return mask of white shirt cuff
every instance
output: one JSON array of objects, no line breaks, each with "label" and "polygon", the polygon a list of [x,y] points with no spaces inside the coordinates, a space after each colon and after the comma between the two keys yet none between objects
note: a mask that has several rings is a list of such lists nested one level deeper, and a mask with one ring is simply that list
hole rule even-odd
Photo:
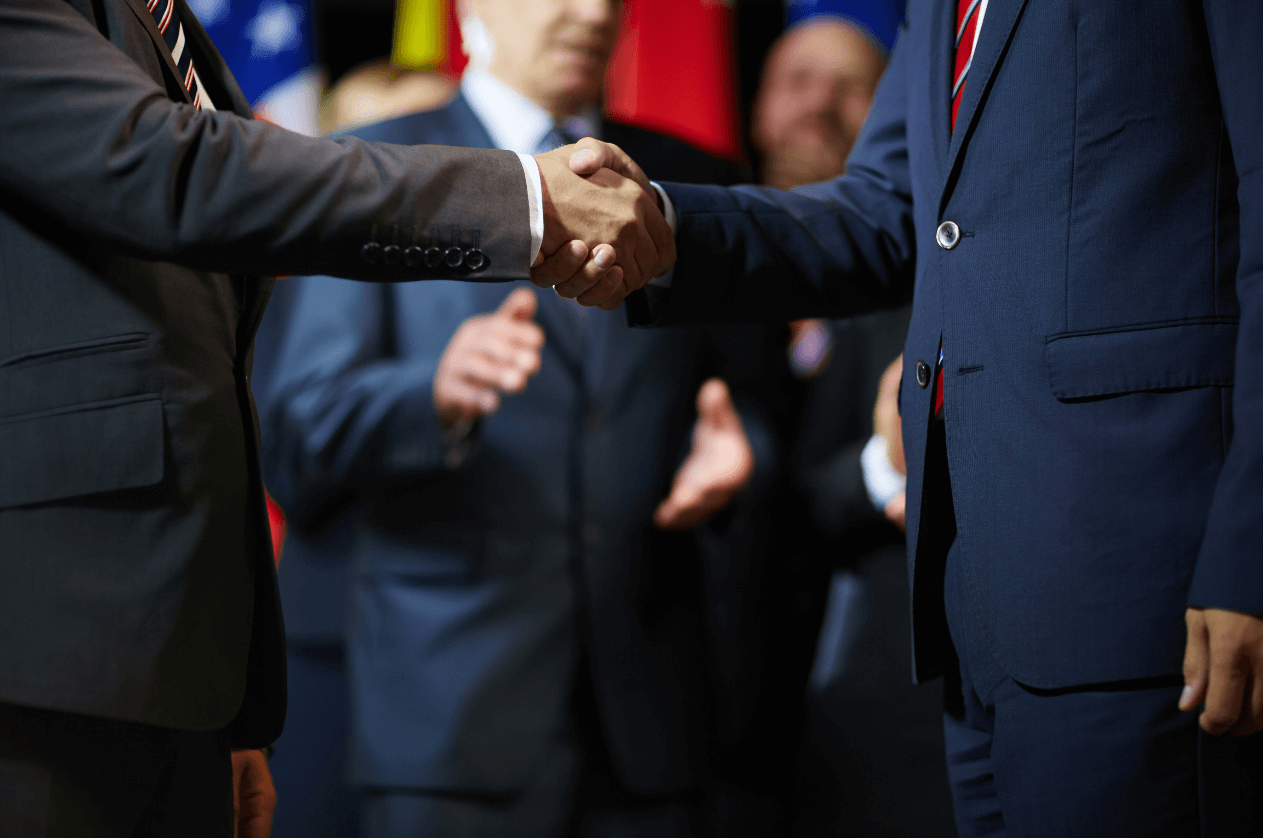
[{"label": "white shirt cuff", "polygon": [[544,235],[544,218],[542,177],[537,164],[532,156],[521,153],[517,153],[522,163],[527,186],[528,210],[530,215],[531,233],[531,249],[528,267],[533,264],[541,249]]},{"label": "white shirt cuff", "polygon": [[[658,183],[650,181],[652,186],[657,192],[662,202],[664,216],[673,236],[677,234],[678,224],[678,217],[675,207],[667,194]],[[674,271],[674,266],[661,276],[650,279],[647,284],[660,287],[671,288]]]},{"label": "white shirt cuff", "polygon": [[893,499],[906,490],[906,476],[897,471],[890,462],[888,454],[888,443],[885,437],[874,434],[861,453],[861,462],[864,482],[870,500],[877,510],[883,510]]}]

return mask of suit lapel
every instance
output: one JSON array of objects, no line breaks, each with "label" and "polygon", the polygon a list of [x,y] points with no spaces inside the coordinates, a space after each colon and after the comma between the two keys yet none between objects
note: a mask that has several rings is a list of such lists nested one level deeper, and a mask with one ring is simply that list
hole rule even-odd
[{"label": "suit lapel", "polygon": [[186,102],[192,105],[192,99],[182,82],[181,76],[176,65],[169,48],[158,29],[157,23],[145,4],[142,0],[125,0],[126,5],[135,15],[154,43],[162,60],[176,83],[175,87],[180,90]]},{"label": "suit lapel", "polygon": [[937,12],[931,22],[931,71],[929,75],[930,90],[928,99],[931,113],[931,132],[940,183],[946,180],[946,164],[949,146],[952,136],[950,120],[950,77],[954,55],[954,0],[941,0],[937,5]]},{"label": "suit lapel", "polygon": [[[978,114],[983,99],[987,93],[1027,0],[990,0],[969,71],[955,129],[952,133],[948,154],[947,170],[949,177],[954,170],[966,139]],[[941,97],[946,102],[950,94],[950,88],[944,86]]]}]

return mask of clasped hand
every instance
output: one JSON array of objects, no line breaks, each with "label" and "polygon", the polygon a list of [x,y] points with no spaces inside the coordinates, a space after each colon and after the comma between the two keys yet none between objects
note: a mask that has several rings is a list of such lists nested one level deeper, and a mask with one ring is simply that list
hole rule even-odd
[{"label": "clasped hand", "polygon": [[532,269],[532,282],[541,287],[552,287],[563,297],[575,299],[582,305],[612,310],[621,305],[626,296],[673,266],[676,255],[674,237],[662,213],[655,191],[639,166],[618,147],[589,138],[535,157],[541,173],[545,227],[540,255]]}]

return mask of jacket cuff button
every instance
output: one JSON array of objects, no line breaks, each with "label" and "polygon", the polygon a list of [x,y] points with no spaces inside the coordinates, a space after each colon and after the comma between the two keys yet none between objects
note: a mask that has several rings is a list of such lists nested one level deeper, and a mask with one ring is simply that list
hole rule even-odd
[{"label": "jacket cuff button", "polygon": [[401,263],[403,258],[403,253],[400,247],[392,244],[384,246],[381,253],[382,261],[385,265],[395,266]]},{"label": "jacket cuff button", "polygon": [[404,264],[410,268],[414,268],[422,264],[423,258],[423,249],[414,245],[405,249],[403,253]]},{"label": "jacket cuff button", "polygon": [[484,253],[478,248],[471,248],[465,255],[464,262],[465,266],[471,271],[478,271],[485,267],[487,260]]},{"label": "jacket cuff button", "polygon": [[437,268],[443,257],[443,251],[436,246],[431,246],[426,248],[423,254],[423,261],[426,267],[431,268]]},{"label": "jacket cuff button", "polygon": [[360,253],[360,257],[365,263],[372,264],[378,264],[381,259],[381,253],[382,249],[381,245],[375,242],[369,242],[362,246]]},{"label": "jacket cuff button", "polygon": [[462,266],[464,259],[464,251],[459,247],[452,246],[446,249],[443,258],[444,264],[448,267],[453,269]]}]

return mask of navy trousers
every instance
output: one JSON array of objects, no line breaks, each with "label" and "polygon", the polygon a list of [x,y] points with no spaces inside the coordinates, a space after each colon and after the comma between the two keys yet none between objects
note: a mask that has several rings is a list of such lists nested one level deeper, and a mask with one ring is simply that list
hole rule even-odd
[{"label": "navy trousers", "polygon": [[[950,667],[945,690],[944,728],[948,770],[959,833],[965,837],[1023,838],[1240,838],[1263,835],[1263,734],[1244,738],[1210,736],[1199,730],[1196,713],[1182,713],[1176,705],[1183,685],[1181,676],[1053,690],[1037,690],[1014,681],[995,662],[965,599],[965,560],[954,544],[947,554],[943,601],[956,667]],[[941,451],[942,426],[939,422],[930,446]],[[950,485],[940,496],[950,500]]]}]

